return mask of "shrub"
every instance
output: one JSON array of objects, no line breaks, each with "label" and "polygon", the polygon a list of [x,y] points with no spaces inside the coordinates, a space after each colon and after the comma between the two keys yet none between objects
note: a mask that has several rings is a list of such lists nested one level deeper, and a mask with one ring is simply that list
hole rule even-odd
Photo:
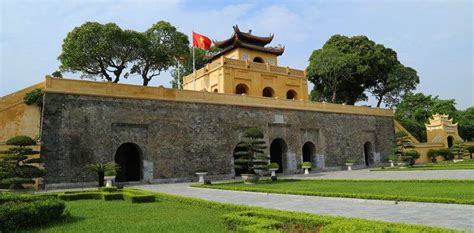
[{"label": "shrub", "polygon": [[387,158],[390,160],[394,162],[398,161],[398,157],[395,155],[391,155]]},{"label": "shrub", "polygon": [[6,141],[6,145],[21,146],[31,146],[36,145],[36,141],[35,141],[30,137],[22,135],[21,136],[17,136],[9,139]]},{"label": "shrub", "polygon": [[104,172],[104,175],[107,176],[116,176],[117,174],[118,173],[114,170],[116,169],[112,170],[108,170]]},{"label": "shrub", "polygon": [[312,163],[310,162],[303,162],[302,165],[304,167],[312,167]]},{"label": "shrub", "polygon": [[239,170],[245,174],[256,174],[256,170],[266,170],[268,167],[269,156],[264,155],[264,151],[266,148],[266,143],[263,139],[263,135],[258,129],[254,128],[249,128],[245,133],[243,138],[241,142],[236,145],[237,149],[234,153],[234,158],[235,168]]},{"label": "shrub", "polygon": [[101,187],[100,186],[99,191],[104,192],[117,192],[118,188],[117,190],[117,187]]},{"label": "shrub", "polygon": [[82,168],[86,171],[90,172],[95,173],[97,174],[98,182],[98,186],[100,187],[104,186],[104,177],[105,173],[114,170],[112,171],[116,171],[120,168],[119,167],[116,163],[110,162],[106,163],[101,163],[89,164],[83,167],[85,168]]},{"label": "shrub", "polygon": [[0,196],[0,223],[0,232],[16,231],[29,226],[36,226],[56,220],[61,216],[65,208],[64,202],[61,201],[53,197],[46,195],[27,195],[5,194],[1,193]]},{"label": "shrub", "polygon": [[24,98],[24,103],[28,105],[31,105],[35,103],[39,106],[41,107],[43,103],[43,94],[44,94],[42,89],[36,89],[26,94]]},{"label": "shrub", "polygon": [[406,151],[402,157],[401,155],[401,159],[406,162],[408,162],[410,166],[414,165],[416,160],[420,158],[420,154],[415,150],[408,150],[410,151]]},{"label": "shrub", "polygon": [[452,154],[451,150],[446,148],[442,148],[444,149],[438,149],[437,151],[438,155],[443,156],[445,160],[451,160],[455,157]]},{"label": "shrub", "polygon": [[279,169],[279,164],[277,163],[270,163],[268,166],[269,169]]},{"label": "shrub", "polygon": [[347,159],[345,162],[347,164],[353,164],[354,162],[354,160]]},{"label": "shrub", "polygon": [[73,192],[71,193],[67,193],[59,194],[58,197],[59,199],[67,201],[79,200],[88,199],[102,199],[102,194],[99,192]]},{"label": "shrub", "polygon": [[116,193],[103,193],[102,195],[102,199],[106,201],[117,200],[123,200],[123,194],[119,192],[114,192]]},{"label": "shrub", "polygon": [[438,155],[437,150],[431,149],[427,152],[427,156],[434,164],[437,160],[436,158]]},{"label": "shrub", "polygon": [[132,203],[137,203],[154,202],[156,199],[155,195],[147,192],[136,190],[124,190],[123,193],[123,199],[128,201]]}]

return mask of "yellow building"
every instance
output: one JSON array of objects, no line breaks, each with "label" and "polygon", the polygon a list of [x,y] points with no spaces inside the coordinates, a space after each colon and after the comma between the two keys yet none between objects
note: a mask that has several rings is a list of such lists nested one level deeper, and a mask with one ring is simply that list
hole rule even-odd
[{"label": "yellow building", "polygon": [[210,55],[206,57],[210,61],[206,66],[183,78],[183,89],[233,94],[238,94],[286,99],[301,100],[308,100],[308,89],[305,71],[294,69],[287,67],[278,66],[278,58],[284,51],[284,47],[266,47],[273,39],[273,35],[268,37],[261,37],[252,35],[250,31],[247,33],[241,32],[238,26],[233,26],[234,32],[231,38],[223,41],[214,41],[214,45],[222,50],[218,53]]},{"label": "yellow building", "polygon": [[453,124],[452,119],[449,119],[449,115],[445,115],[435,114],[429,119],[430,123],[429,124],[425,124],[426,128],[427,136],[427,141],[433,143],[444,143],[445,148],[449,148],[453,145],[454,141],[463,140],[458,133],[458,123]]}]

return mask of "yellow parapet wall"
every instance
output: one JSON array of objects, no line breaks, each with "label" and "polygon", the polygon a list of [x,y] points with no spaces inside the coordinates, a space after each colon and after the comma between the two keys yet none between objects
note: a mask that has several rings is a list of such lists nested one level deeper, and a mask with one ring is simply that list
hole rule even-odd
[{"label": "yellow parapet wall", "polygon": [[158,87],[150,87],[122,84],[116,84],[108,82],[100,82],[77,80],[63,79],[47,78],[45,92],[48,93],[58,93],[97,96],[120,98],[171,101],[231,105],[254,107],[267,108],[289,109],[294,110],[327,112],[347,114],[366,115],[389,117],[393,117],[393,111],[389,109],[373,108],[369,107],[335,104],[295,100],[278,99],[230,94],[181,90]]},{"label": "yellow parapet wall", "polygon": [[41,113],[40,108],[36,105],[31,105],[29,106],[24,103],[24,97],[27,93],[39,88],[44,88],[46,83],[42,82],[8,95],[0,97],[0,144],[3,144],[7,140],[12,137],[20,135],[24,135],[35,138],[39,135]]}]

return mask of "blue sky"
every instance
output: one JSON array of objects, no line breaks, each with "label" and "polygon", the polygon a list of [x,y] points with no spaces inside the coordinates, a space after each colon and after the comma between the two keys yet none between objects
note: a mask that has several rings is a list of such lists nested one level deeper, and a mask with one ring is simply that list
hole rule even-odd
[{"label": "blue sky", "polygon": [[[279,64],[305,70],[308,58],[312,51],[321,47],[332,34],[357,35],[365,35],[373,40],[397,51],[399,59],[404,65],[412,67],[418,71],[421,81],[417,91],[446,98],[456,98],[458,108],[463,109],[474,105],[474,76],[473,17],[474,11],[472,1],[449,0],[443,1],[374,0],[306,1],[262,1],[154,1],[150,0],[124,1],[101,0],[95,1],[63,0],[58,1],[48,0],[39,1],[1,0],[0,8],[0,97],[43,80],[45,75],[57,70],[59,63],[56,59],[60,53],[62,41],[69,31],[87,21],[114,22],[123,28],[143,31],[159,20],[169,21],[181,31],[189,35],[193,30],[217,40],[225,39],[232,34],[232,25],[238,24],[242,30],[253,29],[253,34],[260,35],[276,34],[272,45],[283,44],[286,48],[285,52],[279,59]],[[151,86],[169,86],[170,77],[167,72],[151,80]],[[123,83],[141,84],[140,77],[131,77]],[[68,77],[78,78],[79,74],[64,74]]]}]

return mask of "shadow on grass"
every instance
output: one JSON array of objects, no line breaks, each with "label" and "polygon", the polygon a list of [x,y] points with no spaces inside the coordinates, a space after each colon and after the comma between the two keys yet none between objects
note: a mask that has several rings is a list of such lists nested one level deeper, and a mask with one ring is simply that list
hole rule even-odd
[{"label": "shadow on grass", "polygon": [[47,230],[56,226],[58,226],[76,223],[82,221],[86,219],[83,217],[71,215],[69,212],[64,213],[59,219],[55,220],[55,221],[40,225],[35,227],[31,227],[24,229],[25,231],[30,232],[34,232],[42,230]]}]

